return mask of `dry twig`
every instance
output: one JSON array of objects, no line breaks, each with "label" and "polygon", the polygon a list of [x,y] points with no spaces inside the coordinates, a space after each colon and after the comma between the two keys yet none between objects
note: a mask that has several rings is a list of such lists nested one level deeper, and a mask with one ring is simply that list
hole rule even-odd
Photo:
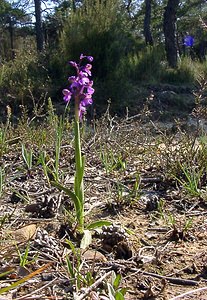
[{"label": "dry twig", "polygon": [[202,287],[204,288],[200,288],[193,290],[187,292],[172,298],[169,300],[177,300],[182,298],[188,295],[189,295],[202,291],[207,290],[207,287]]},{"label": "dry twig", "polygon": [[106,273],[101,277],[94,283],[89,287],[85,290],[84,294],[83,294],[80,296],[74,298],[74,300],[82,300],[91,292],[95,289],[108,277],[112,274],[112,271],[108,271],[110,272]]}]

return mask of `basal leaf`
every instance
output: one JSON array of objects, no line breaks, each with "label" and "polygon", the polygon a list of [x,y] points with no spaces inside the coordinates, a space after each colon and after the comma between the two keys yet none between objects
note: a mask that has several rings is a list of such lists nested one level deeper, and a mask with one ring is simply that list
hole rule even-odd
[{"label": "basal leaf", "polygon": [[113,223],[112,222],[105,220],[100,220],[102,221],[97,221],[89,224],[89,225],[86,226],[86,229],[91,230],[91,229],[95,229],[103,226],[109,226]]},{"label": "basal leaf", "polygon": [[79,220],[82,214],[83,206],[79,199],[75,194],[74,192],[73,192],[69,189],[65,187],[59,183],[54,181],[51,181],[51,185],[57,188],[62,191],[63,191],[71,198],[74,203],[76,212],[76,215],[78,219]]}]

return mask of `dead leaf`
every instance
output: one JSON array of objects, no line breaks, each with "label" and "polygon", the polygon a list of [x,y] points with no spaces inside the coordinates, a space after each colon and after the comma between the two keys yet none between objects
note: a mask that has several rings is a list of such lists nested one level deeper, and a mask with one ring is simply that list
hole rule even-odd
[{"label": "dead leaf", "polygon": [[35,235],[37,227],[36,224],[31,224],[26,226],[25,226],[19,229],[18,229],[12,233],[12,234],[17,242],[24,242],[29,240],[33,238]]}]

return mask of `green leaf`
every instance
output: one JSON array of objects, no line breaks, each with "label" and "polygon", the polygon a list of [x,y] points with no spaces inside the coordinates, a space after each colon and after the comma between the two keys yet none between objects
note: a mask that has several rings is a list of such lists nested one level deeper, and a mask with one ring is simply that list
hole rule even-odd
[{"label": "green leaf", "polygon": [[121,275],[119,274],[118,273],[113,283],[113,286],[115,290],[117,290],[120,284],[121,280]]},{"label": "green leaf", "polygon": [[85,249],[91,244],[92,240],[92,234],[90,230],[84,230],[83,237],[81,241],[80,247],[81,249]]},{"label": "green leaf", "polygon": [[100,221],[98,221],[91,223],[85,227],[89,230],[97,228],[104,226],[109,226],[113,223],[112,222],[104,220]]},{"label": "green leaf", "polygon": [[74,255],[78,254],[75,252],[77,252],[75,246],[74,245],[70,240],[66,239],[66,243],[68,244],[72,251]]},{"label": "green leaf", "polygon": [[67,267],[70,274],[72,278],[75,278],[75,273],[73,269],[73,267],[68,256],[66,256]]},{"label": "green leaf", "polygon": [[10,274],[16,271],[14,270],[16,269],[12,269],[11,267],[11,269],[2,273],[0,273],[0,279],[3,277],[5,277]]},{"label": "green leaf", "polygon": [[125,300],[124,295],[120,292],[122,291],[117,291],[115,294],[115,300]]},{"label": "green leaf", "polygon": [[124,226],[124,230],[125,230],[127,234],[132,235],[134,235],[136,233],[130,229],[129,229],[125,227]]},{"label": "green leaf", "polygon": [[85,158],[83,155],[82,160],[82,166],[78,169],[80,170],[76,171],[75,182],[75,190],[77,194],[79,194],[81,189],[82,189],[82,185],[81,187],[83,180],[84,173],[85,163]]},{"label": "green leaf", "polygon": [[123,295],[125,295],[128,290],[128,288],[122,288],[118,290],[120,291],[119,292]]},{"label": "green leaf", "polygon": [[70,190],[59,183],[54,181],[51,181],[51,185],[59,189],[60,190],[65,192],[73,201],[75,206],[76,214],[78,220],[79,222],[82,216],[83,208],[83,204],[75,194],[75,193]]},{"label": "green leaf", "polygon": [[82,165],[78,173],[77,174],[79,183],[80,185],[83,179],[85,166],[85,156],[83,156],[82,159]]},{"label": "green leaf", "polygon": [[91,272],[88,271],[86,274],[87,285],[89,286],[93,284],[94,283],[94,279],[91,273]]}]

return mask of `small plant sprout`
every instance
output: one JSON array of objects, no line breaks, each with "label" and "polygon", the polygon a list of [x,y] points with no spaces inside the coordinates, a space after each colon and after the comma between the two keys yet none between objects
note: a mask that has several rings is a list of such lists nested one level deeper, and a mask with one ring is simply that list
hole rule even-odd
[{"label": "small plant sprout", "polygon": [[104,296],[101,296],[101,299],[108,300],[123,300],[125,299],[125,295],[127,291],[127,288],[122,288],[120,287],[121,281],[122,278],[120,274],[116,274],[113,270],[111,277],[111,282],[107,282],[107,288],[105,294],[104,292]]},{"label": "small plant sprout", "polygon": [[168,233],[168,234],[170,238],[171,239],[176,241],[181,240],[185,241],[189,238],[187,237],[191,237],[191,236],[189,232],[192,226],[193,220],[192,218],[181,220],[176,220],[176,219],[174,216],[173,219],[169,224],[171,229]]},{"label": "small plant sprout", "polygon": [[22,144],[22,156],[26,166],[29,177],[31,174],[32,165],[33,153],[32,149],[27,150],[24,144]]},{"label": "small plant sprout", "polygon": [[123,158],[121,154],[118,155],[114,154],[112,150],[104,149],[101,148],[100,158],[103,165],[107,174],[110,174],[112,171],[117,170],[125,171],[126,169],[126,162]]},{"label": "small plant sprout", "polygon": [[[91,235],[90,231],[85,228],[84,219],[84,181],[83,183],[85,160],[85,156],[82,155],[81,150],[80,121],[81,123],[83,119],[83,116],[86,112],[86,108],[93,103],[92,96],[94,92],[93,85],[93,81],[89,78],[91,78],[91,73],[93,57],[81,54],[79,62],[70,61],[69,64],[76,69],[76,75],[68,77],[69,83],[69,87],[63,90],[63,98],[67,105],[70,103],[71,99],[73,99],[75,103],[74,131],[75,139],[75,172],[74,191],[72,191],[60,184],[58,180],[52,182],[52,185],[65,192],[72,200],[74,204],[76,220],[77,224],[76,228],[79,233],[83,234],[83,238],[81,244],[83,248],[90,243],[91,239]],[[104,220],[102,225],[98,222],[99,226],[104,225]],[[96,227],[95,223],[92,224]]]},{"label": "small plant sprout", "polygon": [[55,149],[55,156],[54,173],[56,181],[59,181],[59,168],[60,154],[62,139],[63,132],[64,126],[64,118],[60,117],[59,122],[57,122],[56,129]]},{"label": "small plant sprout", "polygon": [[55,109],[54,109],[52,101],[50,97],[48,99],[47,111],[48,115],[48,123],[53,126],[54,126],[55,123],[56,125],[57,119],[57,115],[55,113]]},{"label": "small plant sprout", "polygon": [[5,178],[5,173],[4,168],[0,167],[0,197],[2,195],[3,191],[4,182]]},{"label": "small plant sprout", "polygon": [[7,108],[7,118],[6,123],[4,127],[0,128],[0,157],[2,156],[7,147],[7,135],[10,125],[11,114],[11,110],[10,106],[5,107]]},{"label": "small plant sprout", "polygon": [[76,292],[78,292],[83,285],[85,282],[86,284],[86,279],[81,274],[81,270],[83,265],[81,259],[81,249],[76,249],[73,243],[70,241],[66,239],[66,241],[72,251],[72,262],[69,256],[66,256],[66,262],[68,273],[69,274],[73,285],[75,286]]},{"label": "small plant sprout", "polygon": [[185,222],[183,231],[186,232],[191,228],[192,228],[193,222],[193,218],[190,218],[185,221]]},{"label": "small plant sprout", "polygon": [[141,194],[140,185],[141,179],[139,173],[136,177],[134,185],[131,193],[134,200],[131,202],[133,202],[139,199],[139,198]]},{"label": "small plant sprout", "polygon": [[39,159],[38,161],[41,165],[43,169],[44,174],[47,180],[47,182],[50,186],[49,172],[50,172],[49,168],[47,164],[47,155],[46,150],[45,152],[44,150],[40,152]]},{"label": "small plant sprout", "polygon": [[123,202],[124,194],[124,188],[122,184],[118,181],[116,185],[117,187],[117,194],[119,204],[121,202]]},{"label": "small plant sprout", "polygon": [[180,178],[176,176],[174,176],[176,180],[180,183],[184,190],[189,194],[194,197],[199,196],[201,195],[201,191],[199,187],[201,178],[204,170],[203,169],[199,170],[198,168],[198,170],[194,167],[183,165],[180,163],[179,162],[180,168],[184,176],[184,178]]},{"label": "small plant sprout", "polygon": [[36,261],[37,257],[38,256],[33,257],[35,258],[29,259],[29,256],[30,244],[28,243],[24,252],[25,253],[21,253],[20,250],[16,244],[16,250],[18,254],[20,262],[19,263],[20,267],[25,267],[27,265],[32,263]]},{"label": "small plant sprout", "polygon": [[164,207],[165,207],[165,201],[162,199],[160,199],[158,203],[158,208],[157,209],[160,216],[164,221],[166,218]]}]

